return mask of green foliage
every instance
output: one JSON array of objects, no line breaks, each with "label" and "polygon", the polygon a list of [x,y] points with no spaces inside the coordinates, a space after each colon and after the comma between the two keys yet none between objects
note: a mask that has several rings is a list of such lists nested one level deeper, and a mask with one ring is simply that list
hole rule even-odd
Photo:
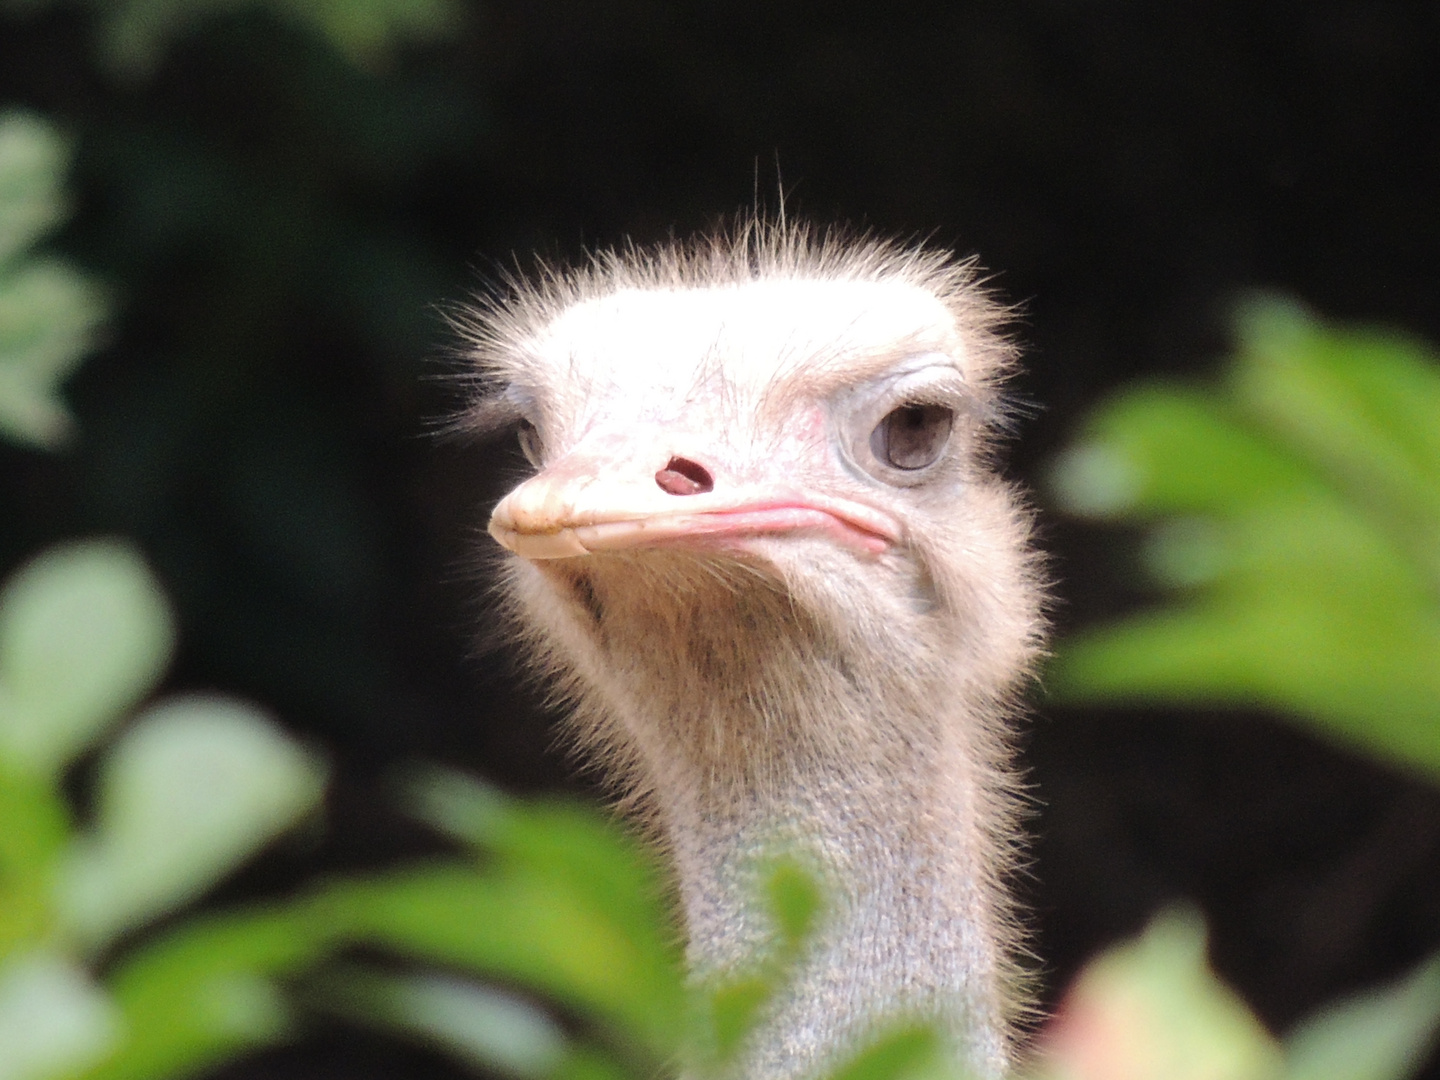
[{"label": "green foliage", "polygon": [[1433,1042],[1440,1012],[1440,959],[1432,959],[1392,986],[1338,1003],[1302,1023],[1286,1040],[1287,1061],[1283,1080],[1402,1080],[1422,1064],[1425,1052]]},{"label": "green foliage", "polygon": [[512,995],[460,978],[432,973],[383,975],[364,969],[338,969],[318,993],[332,1011],[350,1015],[360,1022],[384,1026],[449,1049],[458,1059],[518,1077],[547,1077],[566,1066],[569,1055],[565,1033],[541,1009]]},{"label": "green foliage", "polygon": [[94,820],[74,824],[60,786],[63,770],[154,686],[170,653],[173,632],[167,604],[138,555],[123,543],[94,541],[50,550],[18,572],[0,595],[0,866],[0,1042],[5,1048],[0,1076],[22,1079],[79,1075],[164,1076],[144,1066],[189,1061],[183,1047],[242,1033],[250,1043],[271,1035],[279,1023],[275,992],[249,967],[226,967],[224,950],[207,949],[202,963],[167,970],[161,983],[135,976],[184,939],[185,931],[174,932],[123,960],[110,986],[97,981],[92,964],[122,933],[168,913],[206,888],[318,804],[324,775],[316,762],[256,709],[223,698],[164,701],[134,720],[101,758]]},{"label": "green foliage", "polygon": [[941,1038],[934,1027],[926,1025],[907,1025],[876,1039],[830,1076],[832,1080],[941,1080],[947,1076],[952,1080],[962,1080],[955,1068],[947,1062]]},{"label": "green foliage", "polygon": [[[75,824],[60,786],[65,769],[154,687],[174,639],[168,607],[138,555],[124,544],[94,541],[49,551],[21,570],[0,593],[0,996],[0,1077],[21,1080],[78,1076],[114,1080],[183,1075],[239,1051],[288,1037],[295,1029],[292,1004],[276,980],[292,980],[311,1004],[403,1030],[518,1075],[618,1075],[647,1072],[678,1054],[688,1009],[678,958],[653,866],[633,840],[593,815],[565,805],[523,806],[451,773],[428,776],[412,785],[416,812],[475,849],[473,856],[317,885],[292,901],[190,918],[155,936],[133,932],[190,901],[319,804],[324,774],[317,761],[250,706],[218,698],[174,698],[145,709],[99,754],[92,819]],[[572,1045],[536,1007],[451,976],[334,967],[337,952],[356,943],[532,988],[589,1019],[594,1037]]]},{"label": "green foliage", "polygon": [[[451,35],[463,21],[465,11],[458,0],[89,0],[97,18],[98,45],[105,63],[118,75],[143,78],[155,69],[168,45],[211,17],[250,8],[262,8],[277,18],[316,34],[356,65],[373,66],[382,63],[400,43],[434,41]],[[0,0],[0,4],[18,12],[39,10],[55,0]]]},{"label": "green foliage", "polygon": [[[0,1078],[82,1076],[112,1080],[181,1075],[246,1048],[285,1038],[294,1030],[293,1009],[276,980],[312,977],[302,996],[318,1006],[377,1020],[525,1075],[594,1074],[598,1061],[627,1062],[641,1071],[676,1053],[687,1009],[678,960],[653,867],[632,840],[593,815],[562,805],[520,806],[473,782],[444,773],[414,784],[418,812],[477,848],[471,857],[323,884],[288,902],[196,917],[131,944],[133,931],[190,901],[319,804],[324,777],[318,762],[254,709],[228,699],[174,698],[145,709],[100,754],[92,820],[75,824],[60,787],[63,770],[152,689],[174,637],[167,606],[140,558],[122,543],[91,542],[49,551],[20,571],[0,593],[0,699],[4,708],[0,756]],[[340,949],[358,943],[535,988],[592,1020],[600,1044],[572,1048],[536,1008],[451,977],[325,967]],[[109,974],[98,979],[94,962],[102,957]]]},{"label": "green foliage", "polygon": [[[648,1069],[672,1056],[679,1041],[686,1001],[678,960],[653,871],[632,840],[592,815],[564,806],[511,804],[508,814],[515,830],[483,849],[484,858],[402,870],[370,880],[338,882],[317,892],[308,902],[317,924],[351,941],[361,941],[409,957],[531,988],[588,1020],[597,1043],[583,1048],[588,1057],[603,1053]],[[403,980],[391,984],[390,1000],[371,992],[369,1002],[383,1006],[374,1015],[388,1026],[410,1028],[437,1042],[454,1033],[394,1005],[396,996],[414,996]],[[373,992],[389,976],[378,970],[366,974]],[[351,998],[339,1003],[351,1015],[368,1002]],[[474,1057],[474,1046],[460,1044],[463,1056]],[[477,786],[488,802],[495,795]]]},{"label": "green foliage", "polygon": [[1281,1050],[1238,997],[1215,978],[1205,961],[1205,930],[1198,916],[1188,910],[1162,913],[1138,939],[1115,948],[1091,962],[1070,990],[1057,1022],[1048,1033],[1048,1056],[1041,1076],[1058,1078],[1073,1072],[1080,1075],[1149,1076],[1185,1080],[1210,1076],[1218,1080],[1245,1080],[1278,1076],[1282,1062]]},{"label": "green foliage", "polygon": [[0,112],[0,437],[47,448],[57,446],[71,434],[71,420],[58,395],[59,387],[90,347],[105,313],[100,290],[62,259],[34,254],[32,246],[63,219],[66,212],[61,183],[70,155],[65,141],[49,124],[26,112]]},{"label": "green foliage", "polygon": [[168,607],[134,549],[108,542],[91,542],[50,550],[20,571],[0,590],[0,683],[6,690],[0,701],[0,752],[16,769],[50,778],[100,733],[132,707],[152,687],[168,663],[173,646],[173,626]]},{"label": "green foliage", "polygon": [[1204,926],[1193,912],[1176,910],[1162,913],[1143,934],[1092,961],[1070,989],[1056,1019],[1045,1034],[1042,1058],[1030,1080],[1403,1080],[1419,1066],[1440,1022],[1440,961],[1430,961],[1396,983],[1337,1004],[1304,1021],[1283,1043],[1272,1038],[1239,998],[1217,979],[1206,963]]},{"label": "green foliage", "polygon": [[[1270,300],[1252,303],[1240,318],[1240,348],[1221,381],[1211,386],[1151,385],[1128,388],[1098,410],[1052,473],[1056,500],[1075,515],[1147,528],[1140,558],[1152,581],[1175,597],[1169,605],[1063,641],[1046,681],[1058,701],[1206,703],[1265,705],[1390,760],[1440,772],[1440,368],[1427,348],[1393,334],[1325,328],[1292,304]],[[1159,919],[1141,940],[1097,960],[1076,984],[1051,1036],[1046,1077],[1223,1077],[1238,1080],[1399,1080],[1419,1065],[1440,1021],[1440,961],[1432,960],[1398,983],[1325,1010],[1277,1045],[1204,965],[1204,932],[1190,915]]]},{"label": "green foliage", "polygon": [[1440,366],[1426,348],[1392,334],[1327,328],[1288,303],[1255,302],[1240,319],[1241,344],[1222,381],[1212,386],[1148,385],[1125,390],[1096,413],[1053,473],[1056,499],[1074,514],[1149,528],[1141,559],[1153,581],[1176,596],[1172,603],[1113,625],[1081,632],[1062,644],[1046,683],[1056,700],[1262,705],[1306,721],[1328,735],[1385,757],[1440,773]]},{"label": "green foliage", "polygon": [[792,954],[799,952],[813,932],[823,913],[823,898],[815,878],[798,865],[788,862],[782,862],[776,865],[766,881],[766,894],[786,951]]},{"label": "green foliage", "polygon": [[99,777],[94,835],[79,838],[59,872],[61,913],[77,938],[93,949],[110,941],[114,936],[192,898],[261,845],[319,803],[322,769],[256,716],[254,709],[226,699],[191,698],[165,702],[138,717],[105,755]]},{"label": "green foliage", "polygon": [[675,1053],[686,1001],[677,956],[653,866],[631,839],[594,815],[563,804],[521,805],[468,778],[440,771],[415,779],[410,786],[410,801],[421,818],[476,849],[476,859],[413,869],[366,881],[337,882],[308,898],[307,909],[328,933],[530,988],[590,1019],[601,1044],[570,1046],[536,1007],[474,984],[436,975],[397,974],[351,966],[322,973],[308,992],[314,1005],[442,1044],[461,1057],[520,1075],[581,1075],[588,1068],[620,1069],[617,1059],[653,1065]]}]

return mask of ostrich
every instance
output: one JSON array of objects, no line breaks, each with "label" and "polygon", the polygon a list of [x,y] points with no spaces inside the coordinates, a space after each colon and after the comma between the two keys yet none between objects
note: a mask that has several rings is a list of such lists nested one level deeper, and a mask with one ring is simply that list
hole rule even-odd
[{"label": "ostrich", "polygon": [[517,423],[521,448],[536,471],[495,506],[488,531],[507,550],[503,586],[532,659],[573,706],[578,737],[651,823],[673,868],[693,977],[704,980],[740,969],[768,937],[754,881],[760,855],[786,849],[811,864],[829,888],[829,910],[786,992],[752,1033],[737,1074],[755,1080],[813,1077],[881,1022],[907,1016],[938,1020],[971,1070],[991,1078],[1007,1071],[1017,999],[1014,923],[1004,883],[1016,836],[1008,725],[1042,635],[1041,593],[1026,512],[990,460],[991,438],[1005,415],[997,386],[1013,361],[996,306],[976,283],[973,265],[924,249],[752,220],[729,232],[647,251],[602,252],[577,271],[548,270],[472,315],[466,327],[481,380],[493,390],[473,408],[477,424]]}]

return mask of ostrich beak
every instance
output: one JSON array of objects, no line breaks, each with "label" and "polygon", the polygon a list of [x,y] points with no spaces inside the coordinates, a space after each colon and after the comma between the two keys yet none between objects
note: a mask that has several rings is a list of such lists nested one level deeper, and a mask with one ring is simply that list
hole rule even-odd
[{"label": "ostrich beak", "polygon": [[861,554],[874,557],[902,539],[902,527],[892,516],[853,500],[806,490],[793,483],[756,481],[725,483],[714,470],[688,457],[671,456],[657,472],[653,460],[639,465],[632,454],[603,454],[575,452],[518,486],[495,507],[488,532],[508,550],[531,560],[568,558],[600,552],[664,545],[737,547],[748,537],[799,532],[824,535]]}]

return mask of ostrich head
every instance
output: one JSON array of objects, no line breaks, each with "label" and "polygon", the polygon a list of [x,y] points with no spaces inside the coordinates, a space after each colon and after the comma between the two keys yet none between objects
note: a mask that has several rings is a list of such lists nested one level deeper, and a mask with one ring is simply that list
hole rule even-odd
[{"label": "ostrich head", "polygon": [[602,254],[577,272],[548,272],[477,314],[470,325],[478,367],[495,392],[476,407],[487,423],[510,412],[535,473],[500,501],[489,532],[509,553],[504,576],[518,624],[537,664],[571,701],[580,738],[633,804],[644,808],[674,865],[692,967],[699,979],[736,969],[768,934],[754,903],[756,858],[782,845],[815,865],[833,893],[830,915],[783,1001],[775,1003],[747,1049],[741,1075],[767,1079],[811,1075],[878,1021],[917,1014],[941,1019],[971,1067],[994,1076],[1005,1069],[1014,1001],[1009,908],[1002,880],[1013,845],[1007,722],[1041,634],[1040,599],[1025,514],[991,462],[990,442],[1002,410],[997,388],[1013,357],[970,265],[927,250],[817,236],[802,229],[749,225],[732,234],[646,251]]}]

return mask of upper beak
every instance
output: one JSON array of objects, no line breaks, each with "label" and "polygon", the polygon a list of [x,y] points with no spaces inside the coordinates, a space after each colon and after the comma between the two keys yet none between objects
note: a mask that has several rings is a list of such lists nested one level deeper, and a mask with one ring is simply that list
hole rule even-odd
[{"label": "upper beak", "polygon": [[875,556],[900,540],[903,528],[889,515],[851,499],[821,494],[781,480],[734,480],[721,469],[689,457],[662,455],[655,460],[617,445],[609,450],[577,449],[518,486],[497,505],[488,524],[491,535],[507,549],[533,560],[565,558],[599,552],[665,544],[733,543],[742,537],[793,532],[822,533],[859,552]]}]

